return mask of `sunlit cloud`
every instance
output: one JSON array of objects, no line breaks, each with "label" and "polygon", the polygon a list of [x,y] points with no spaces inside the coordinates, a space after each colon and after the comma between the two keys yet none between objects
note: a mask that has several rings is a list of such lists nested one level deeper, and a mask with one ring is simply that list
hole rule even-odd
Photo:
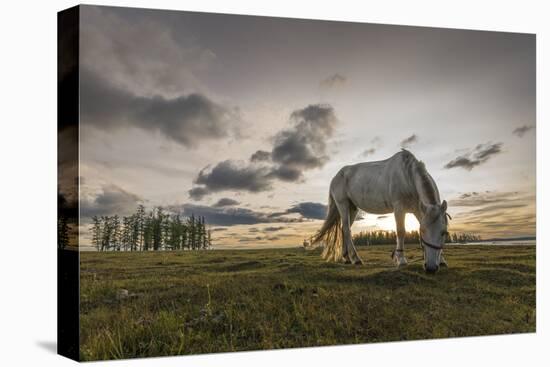
[{"label": "sunlit cloud", "polygon": [[534,194],[518,192],[494,192],[491,191],[482,193],[475,192],[465,193],[456,198],[449,201],[449,211],[460,210],[454,217],[450,227],[460,231],[479,233],[483,233],[483,237],[506,237],[513,233],[518,236],[532,235],[536,224],[535,207],[535,200]]}]

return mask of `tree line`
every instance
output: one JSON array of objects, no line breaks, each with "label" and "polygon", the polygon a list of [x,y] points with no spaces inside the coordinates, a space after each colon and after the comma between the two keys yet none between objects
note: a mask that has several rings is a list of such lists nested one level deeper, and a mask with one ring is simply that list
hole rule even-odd
[{"label": "tree line", "polygon": [[[380,230],[376,231],[361,231],[353,236],[353,240],[355,245],[363,246],[370,245],[395,244],[397,240],[397,236],[396,231],[391,231]],[[469,233],[458,233],[454,232],[447,235],[446,243],[461,243],[481,241],[481,236]],[[420,236],[418,231],[414,230],[412,231],[407,231],[405,235],[405,243],[420,243]]]},{"label": "tree line", "polygon": [[69,246],[69,227],[67,218],[64,216],[60,216],[57,221],[58,246],[58,248],[63,249]]},{"label": "tree line", "polygon": [[192,215],[186,218],[178,214],[166,213],[162,207],[157,207],[146,213],[144,205],[139,205],[135,213],[129,216],[93,216],[91,225],[92,245],[99,251],[148,251],[171,250],[202,250],[212,248],[211,230],[207,229],[204,217]]}]

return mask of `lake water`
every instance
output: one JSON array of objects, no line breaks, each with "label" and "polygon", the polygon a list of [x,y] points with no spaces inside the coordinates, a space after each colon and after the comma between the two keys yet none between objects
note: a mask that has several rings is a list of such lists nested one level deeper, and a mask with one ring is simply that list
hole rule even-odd
[{"label": "lake water", "polygon": [[448,244],[446,245],[453,246],[458,246],[479,245],[486,245],[490,246],[493,245],[508,246],[529,245],[536,245],[536,240],[510,240],[508,241],[492,241],[474,242],[470,242],[462,244]]}]

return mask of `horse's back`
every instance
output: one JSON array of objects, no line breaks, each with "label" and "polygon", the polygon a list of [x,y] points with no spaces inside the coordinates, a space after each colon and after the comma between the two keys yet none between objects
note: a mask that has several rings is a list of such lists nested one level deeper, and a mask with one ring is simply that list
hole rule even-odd
[{"label": "horse's back", "polygon": [[345,195],[358,207],[367,212],[378,214],[391,212],[393,209],[393,204],[395,200],[393,188],[397,185],[406,185],[403,181],[403,174],[406,167],[407,163],[416,158],[410,152],[403,150],[384,160],[359,163],[343,167],[333,179],[331,183],[331,192],[334,194]]},{"label": "horse's back", "polygon": [[416,159],[413,154],[406,150],[403,150],[384,160],[365,162],[344,166],[338,173],[335,178],[340,175],[344,177],[348,180],[353,179],[357,176],[361,179],[366,178],[362,176],[375,176],[379,177],[382,175],[391,174],[395,172],[403,171],[407,163]]}]

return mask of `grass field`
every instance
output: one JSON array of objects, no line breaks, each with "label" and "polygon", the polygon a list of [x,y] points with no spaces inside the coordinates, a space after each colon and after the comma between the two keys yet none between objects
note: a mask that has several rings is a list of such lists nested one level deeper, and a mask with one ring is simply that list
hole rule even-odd
[{"label": "grass field", "polygon": [[417,244],[407,248],[407,256],[411,264],[399,271],[390,263],[390,246],[378,246],[361,249],[360,253],[366,264],[362,266],[327,264],[319,257],[319,252],[299,249],[257,250],[218,250],[198,252],[114,253],[81,253],[81,359],[88,360],[221,352],[452,337],[531,332],[535,332],[535,246],[450,246],[446,251],[446,258],[450,266],[434,275],[424,274],[420,260],[422,256]]}]

